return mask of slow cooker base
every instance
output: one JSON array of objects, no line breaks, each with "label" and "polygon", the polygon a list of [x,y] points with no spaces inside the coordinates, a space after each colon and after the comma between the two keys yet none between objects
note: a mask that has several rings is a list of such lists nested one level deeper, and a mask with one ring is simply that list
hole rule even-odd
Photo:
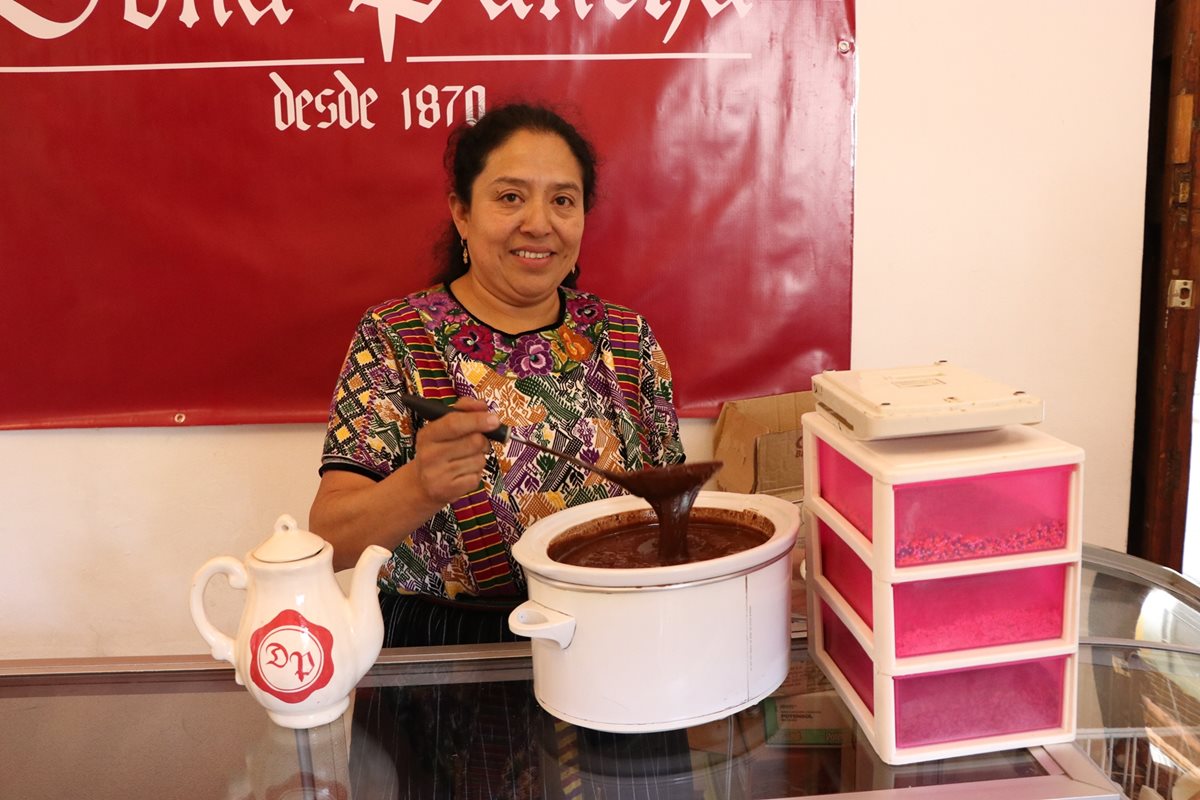
[{"label": "slow cooker base", "polygon": [[540,706],[548,713],[565,722],[593,730],[616,733],[636,733],[678,730],[726,718],[760,702],[781,686],[785,675],[764,691],[739,704],[715,711],[691,717],[666,721],[632,722],[623,722],[582,719],[562,711],[547,703],[535,689],[535,697]]}]

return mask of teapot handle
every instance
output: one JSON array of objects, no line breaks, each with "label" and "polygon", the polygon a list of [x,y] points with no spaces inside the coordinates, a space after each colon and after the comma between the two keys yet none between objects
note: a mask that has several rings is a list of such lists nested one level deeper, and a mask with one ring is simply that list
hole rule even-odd
[{"label": "teapot handle", "polygon": [[247,574],[242,563],[229,556],[222,556],[210,560],[196,572],[192,582],[190,597],[190,605],[192,618],[201,635],[210,646],[212,655],[215,659],[228,661],[236,666],[234,659],[234,650],[235,644],[232,638],[218,630],[208,619],[204,607],[203,596],[208,583],[217,573],[225,573],[228,577],[230,586],[237,589],[244,589],[247,582]]}]

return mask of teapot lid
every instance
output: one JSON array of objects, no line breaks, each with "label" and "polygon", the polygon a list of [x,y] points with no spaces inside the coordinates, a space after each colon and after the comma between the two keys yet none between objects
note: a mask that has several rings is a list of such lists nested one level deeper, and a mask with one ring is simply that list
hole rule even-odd
[{"label": "teapot lid", "polygon": [[314,533],[301,529],[292,516],[285,514],[277,518],[273,535],[252,552],[253,557],[261,561],[271,563],[281,563],[301,560],[317,554],[325,545],[325,541]]}]

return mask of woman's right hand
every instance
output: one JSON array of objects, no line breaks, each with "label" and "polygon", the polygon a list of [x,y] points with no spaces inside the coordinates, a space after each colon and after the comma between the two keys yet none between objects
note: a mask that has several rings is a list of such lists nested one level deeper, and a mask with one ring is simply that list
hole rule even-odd
[{"label": "woman's right hand", "polygon": [[497,428],[500,422],[480,400],[463,398],[455,404],[462,412],[449,414],[427,424],[417,433],[415,457],[384,479],[377,481],[363,475],[343,470],[329,470],[324,473],[310,512],[309,529],[334,544],[334,569],[352,567],[359,553],[369,544],[379,544],[392,549],[446,504],[477,488],[486,462],[485,454],[492,444],[482,434]]},{"label": "woman's right hand", "polygon": [[447,414],[439,419],[426,423],[417,433],[414,459],[411,463],[415,469],[419,486],[431,503],[440,507],[477,488],[486,464],[486,456],[491,450],[491,442],[483,434],[499,427],[500,421],[481,400],[461,397],[454,405],[456,413]]}]

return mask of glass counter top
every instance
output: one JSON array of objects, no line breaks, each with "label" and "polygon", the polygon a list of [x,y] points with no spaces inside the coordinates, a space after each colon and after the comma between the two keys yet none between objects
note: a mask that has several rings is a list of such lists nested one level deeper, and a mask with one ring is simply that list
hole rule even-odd
[{"label": "glass counter top", "polygon": [[796,640],[789,679],[771,698],[723,720],[677,731],[648,734],[605,734],[560,722],[542,710],[533,698],[528,644],[387,651],[358,687],[352,712],[333,724],[298,732],[275,726],[226,669],[184,659],[109,667],[126,670],[0,676],[0,748],[6,765],[0,773],[0,797],[9,798],[406,798],[736,798],[829,797],[850,792],[861,798],[887,798],[899,791],[922,786],[921,798],[993,796],[1007,800],[1120,797],[1100,771],[1073,745],[1049,746],[893,767],[879,761],[822,674],[808,659],[804,640]]},{"label": "glass counter top", "polygon": [[794,639],[789,679],[771,697],[726,719],[678,731],[650,734],[608,734],[564,724],[541,709],[533,698],[529,644],[386,650],[357,688],[352,712],[333,724],[299,732],[277,727],[234,678],[229,665],[203,657],[47,662],[0,662],[0,798],[356,798],[754,798],[807,797],[1028,799],[1129,797],[1138,800],[1193,800],[1200,795],[1200,614],[1195,587],[1169,572],[1121,554],[1089,549],[1085,555],[1076,742],[893,767],[880,762],[821,672],[811,663],[803,637]]}]

